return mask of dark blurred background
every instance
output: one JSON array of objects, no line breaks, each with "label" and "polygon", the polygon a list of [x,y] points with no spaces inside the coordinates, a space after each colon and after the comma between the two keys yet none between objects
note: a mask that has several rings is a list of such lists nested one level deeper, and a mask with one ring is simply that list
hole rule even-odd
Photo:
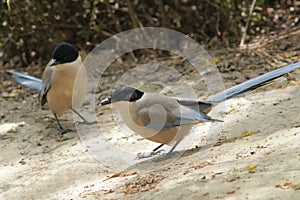
[{"label": "dark blurred background", "polygon": [[[15,0],[1,0],[0,23],[1,28],[0,35],[0,59],[3,66],[26,67],[31,64],[46,64],[55,46],[62,41],[66,41],[75,44],[78,48],[87,52],[107,38],[119,32],[139,27],[163,27],[173,29],[188,35],[208,48],[234,48],[239,46],[244,30],[247,34],[245,43],[250,42],[253,38],[285,32],[287,33],[299,27],[299,1],[293,0],[258,0],[254,1],[246,0],[176,0],[169,1],[165,0],[142,1],[138,0],[123,0],[119,1],[111,0],[75,0],[69,1],[59,0],[55,1],[49,0],[44,1],[34,0],[19,1]],[[254,2],[253,12],[249,16],[250,8]],[[248,20],[250,25],[245,28]]]}]

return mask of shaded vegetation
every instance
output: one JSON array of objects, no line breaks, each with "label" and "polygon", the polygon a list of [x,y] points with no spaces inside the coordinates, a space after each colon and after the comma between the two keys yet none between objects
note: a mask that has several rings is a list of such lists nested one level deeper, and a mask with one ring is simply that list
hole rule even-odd
[{"label": "shaded vegetation", "polygon": [[[152,26],[170,28],[187,34],[202,44],[213,46],[217,43],[228,46],[238,46],[245,30],[247,34],[246,42],[250,40],[252,36],[268,35],[278,31],[287,31],[299,25],[299,10],[297,6],[298,1],[268,0],[247,1],[229,0],[175,0],[171,1],[161,0],[146,1],[136,0],[105,0],[81,1],[77,0],[69,1],[58,0],[54,1],[47,0],[43,1],[14,1],[2,0],[0,15],[1,32],[0,33],[1,59],[6,64],[17,66],[26,66],[34,62],[45,64],[54,47],[61,41],[67,41],[88,52],[95,46],[107,38],[117,33],[134,28]],[[251,4],[255,2],[252,12],[250,12]],[[246,27],[247,21],[251,23]]]}]

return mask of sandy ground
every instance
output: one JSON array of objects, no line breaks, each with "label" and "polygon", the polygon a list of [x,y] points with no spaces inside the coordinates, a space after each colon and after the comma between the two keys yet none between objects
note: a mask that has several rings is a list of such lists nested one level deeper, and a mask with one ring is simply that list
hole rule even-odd
[{"label": "sandy ground", "polygon": [[[61,118],[64,126],[75,130],[62,136],[56,129],[56,124],[49,110],[39,110],[34,99],[28,98],[21,102],[10,101],[1,97],[0,104],[1,109],[0,116],[1,123],[0,128],[0,199],[163,199],[300,199],[300,114],[300,92],[298,84],[281,89],[253,92],[246,95],[229,101],[224,105],[217,106],[210,116],[221,117],[225,122],[218,126],[222,129],[214,130],[208,128],[212,125],[199,125],[194,128],[192,141],[182,147],[178,147],[176,156],[167,160],[157,160],[157,157],[146,160],[133,160],[119,167],[117,160],[111,161],[101,157],[105,152],[94,152],[84,139],[80,140],[73,122],[71,113],[64,114]],[[135,155],[143,149],[151,150],[156,144],[129,137],[122,137],[119,129],[113,128],[107,110],[99,117],[107,121],[108,126],[104,128],[109,136],[105,142],[122,145],[127,144],[136,144],[139,140],[137,147],[131,147],[128,151],[130,155]],[[94,125],[90,129],[99,129],[98,125]],[[118,152],[111,150],[113,155],[118,156]],[[123,167],[124,173],[118,170]]]}]

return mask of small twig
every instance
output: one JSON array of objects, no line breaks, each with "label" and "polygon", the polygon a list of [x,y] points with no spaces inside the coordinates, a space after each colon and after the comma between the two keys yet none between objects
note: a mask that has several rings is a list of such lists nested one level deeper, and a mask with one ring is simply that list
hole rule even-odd
[{"label": "small twig", "polygon": [[120,22],[114,13],[113,14],[112,6],[110,5],[108,0],[106,0],[104,1],[107,9],[109,13],[110,13],[115,25],[118,32],[122,32],[122,28],[121,27]]},{"label": "small twig", "polygon": [[143,27],[143,25],[138,18],[136,13],[134,9],[134,4],[133,6],[132,0],[128,0],[127,2],[128,6],[128,10],[132,21],[133,23],[133,27],[136,28]]},{"label": "small twig", "polygon": [[166,25],[167,21],[166,13],[165,12],[164,5],[163,1],[159,0],[155,2],[158,3],[158,6],[161,13],[162,19],[162,21],[161,25],[164,26]]},{"label": "small twig", "polygon": [[247,35],[247,31],[251,20],[251,18],[253,11],[256,1],[257,0],[253,0],[251,5],[249,13],[246,24],[245,30],[244,30],[242,38],[239,47],[240,45],[240,48],[244,47],[244,45],[245,39]]},{"label": "small twig", "polygon": [[258,55],[260,57],[266,61],[264,62],[267,62],[272,68],[276,67],[274,65],[270,60],[270,57],[272,60],[272,56],[268,54],[268,53],[261,49],[260,51],[254,51],[254,54]]},{"label": "small twig", "polygon": [[210,0],[205,0],[205,4],[206,3],[212,6],[213,7],[214,7],[219,11],[225,16],[226,16],[226,12],[227,13],[222,6],[216,5],[216,3],[215,3]]},{"label": "small twig", "polygon": [[290,32],[289,33],[283,32],[285,33],[280,33],[280,35],[271,36],[267,37],[270,39],[268,39],[264,42],[260,42],[256,44],[249,44],[247,47],[248,50],[254,50],[274,43],[287,38],[287,37],[296,36],[300,34],[300,30],[298,26],[297,28],[296,28]]},{"label": "small twig", "polygon": [[115,36],[113,34],[109,32],[104,30],[100,30],[100,31],[97,29],[93,27],[90,27],[90,30],[94,31],[98,31],[104,36],[110,37]]}]

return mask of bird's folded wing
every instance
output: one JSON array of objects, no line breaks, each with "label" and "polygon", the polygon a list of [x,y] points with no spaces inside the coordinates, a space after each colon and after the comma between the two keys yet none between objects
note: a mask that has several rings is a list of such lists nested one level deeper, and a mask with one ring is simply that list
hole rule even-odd
[{"label": "bird's folded wing", "polygon": [[181,126],[181,125],[197,123],[203,122],[216,121],[222,122],[222,120],[214,119],[210,117],[204,113],[203,112],[187,108],[183,108],[182,111],[175,115],[171,119],[170,117],[165,120],[162,120],[161,123],[157,122],[157,120],[152,120],[147,124],[144,126],[146,127],[157,130],[163,130],[177,126]]},{"label": "bird's folded wing", "polygon": [[46,97],[49,90],[50,90],[51,86],[51,81],[53,73],[53,68],[49,66],[47,66],[44,72],[42,77],[42,81],[43,83],[39,92],[39,98],[40,106],[43,106],[47,101]]},{"label": "bird's folded wing", "polygon": [[213,105],[214,104],[212,104],[208,102],[199,101],[198,99],[188,98],[177,98],[175,99],[179,102],[178,103],[184,106],[192,109],[195,110],[201,111],[205,113],[208,113]]},{"label": "bird's folded wing", "polygon": [[39,92],[39,98],[40,106],[43,106],[47,101],[47,100],[46,96],[48,92],[51,87],[51,77],[49,77],[49,78],[42,86]]}]

